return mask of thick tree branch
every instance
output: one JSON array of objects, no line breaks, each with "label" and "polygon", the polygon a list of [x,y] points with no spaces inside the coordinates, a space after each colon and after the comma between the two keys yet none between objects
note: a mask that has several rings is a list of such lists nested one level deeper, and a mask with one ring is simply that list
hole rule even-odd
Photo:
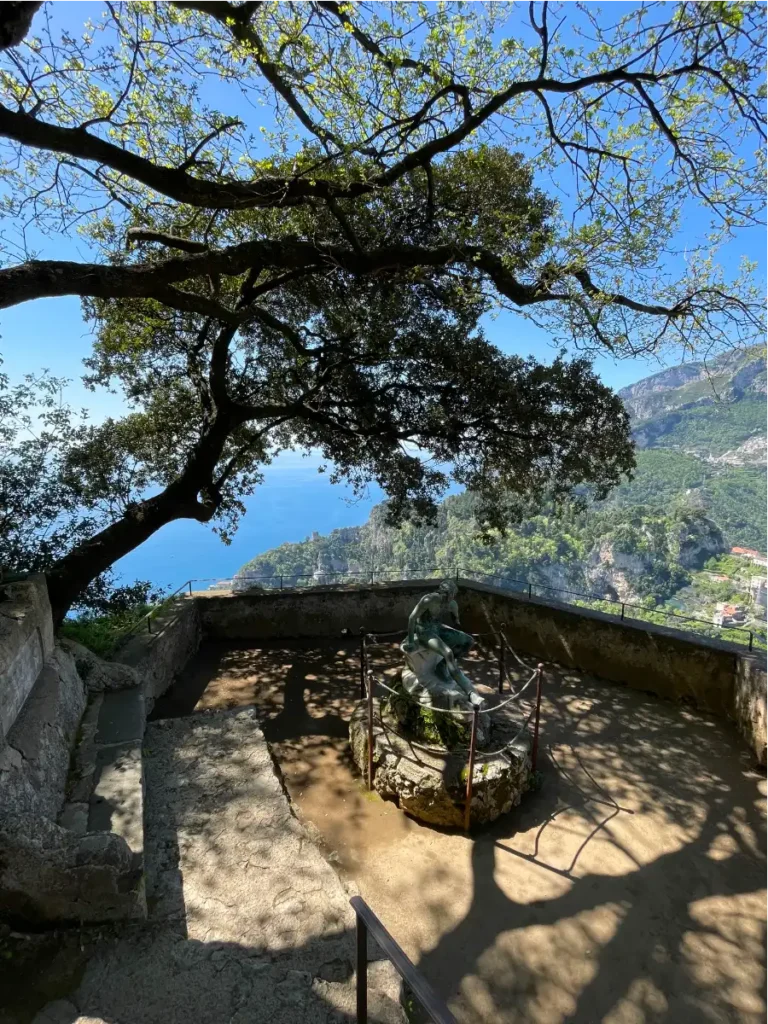
[{"label": "thick tree branch", "polygon": [[[561,95],[574,94],[595,87],[625,84],[636,88],[690,75],[718,78],[708,67],[694,61],[671,68],[661,73],[632,71],[625,65],[568,80],[560,80],[542,75],[532,79],[515,82],[470,113],[467,109],[459,125],[408,153],[384,170],[365,181],[345,182],[318,177],[264,177],[250,181],[208,181],[192,176],[185,168],[163,166],[79,128],[65,128],[42,121],[22,110],[14,111],[0,104],[0,136],[32,148],[63,154],[104,165],[141,183],[167,197],[192,206],[229,210],[297,205],[315,199],[356,198],[391,185],[412,170],[425,166],[437,156],[456,147],[511,101],[523,95],[549,93]],[[190,1],[188,5],[226,22],[230,5]],[[324,128],[310,121],[313,133],[323,137]],[[434,95],[423,105],[422,114],[437,99]],[[453,87],[443,86],[440,95]],[[654,117],[654,110],[647,106],[650,116]],[[252,31],[246,24],[242,30]]]},{"label": "thick tree branch", "polygon": [[266,176],[252,181],[207,181],[193,176],[186,170],[159,164],[79,128],[66,128],[42,121],[24,111],[13,111],[0,103],[0,136],[32,148],[66,155],[104,165],[145,185],[162,195],[193,207],[230,210],[294,205],[310,198],[324,199],[330,196],[357,196],[370,191],[370,186],[360,183],[346,187],[322,180],[311,182],[300,177],[288,178]]},{"label": "thick tree branch", "polygon": [[[417,268],[438,268],[461,265],[484,272],[503,296],[521,307],[548,302],[569,301],[568,293],[552,291],[551,287],[520,282],[505,267],[501,258],[486,249],[445,245],[430,248],[408,245],[385,247],[362,254],[336,245],[317,245],[297,239],[247,241],[224,249],[177,257],[152,264],[119,267],[62,261],[33,261],[0,271],[0,309],[38,298],[71,295],[107,298],[155,298],[174,308],[194,310],[235,326],[254,316],[247,308],[230,310],[213,300],[171,287],[174,283],[212,274],[234,275],[244,273],[255,265],[294,271],[320,264],[325,269],[336,268],[357,275]],[[600,297],[601,303],[619,305],[636,312],[678,318],[687,312],[684,302],[669,306],[638,301],[628,296],[600,290],[585,270],[577,268],[559,268],[559,278],[573,277],[589,297]]]},{"label": "thick tree branch", "polygon": [[29,2],[25,0],[6,0],[0,8],[0,50],[9,49],[21,43],[30,29],[34,15],[42,5],[42,0],[33,0]]},{"label": "thick tree branch", "polygon": [[177,249],[190,253],[199,253],[208,251],[210,246],[206,243],[189,239],[169,233],[139,228],[129,228],[126,232],[126,248],[129,249],[133,243],[150,242],[156,242],[170,248]]}]

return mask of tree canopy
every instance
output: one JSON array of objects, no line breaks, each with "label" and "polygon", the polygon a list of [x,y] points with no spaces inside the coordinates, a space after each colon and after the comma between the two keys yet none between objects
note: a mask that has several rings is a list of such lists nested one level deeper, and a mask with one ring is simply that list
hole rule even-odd
[{"label": "tree canopy", "polygon": [[[133,406],[131,414],[80,433],[67,455],[65,482],[74,503],[113,501],[98,529],[49,565],[50,590],[60,614],[91,579],[165,523],[182,516],[215,522],[225,538],[265,463],[284,447],[319,448],[338,473],[358,484],[376,478],[388,492],[392,516],[428,515],[450,476],[481,494],[488,526],[503,526],[519,496],[564,498],[585,483],[600,497],[633,467],[628,425],[620,403],[598,380],[585,359],[560,357],[550,366],[504,355],[484,339],[482,316],[505,307],[548,327],[553,337],[586,350],[625,354],[749,341],[761,331],[760,306],[749,272],[728,280],[714,260],[718,245],[762,214],[765,9],[752,3],[642,4],[621,18],[576,5],[438,4],[180,2],[111,4],[78,35],[56,27],[56,3],[43,6],[22,42],[16,27],[0,60],[0,134],[5,222],[0,308],[46,296],[80,295],[97,334],[90,380],[121,385]],[[45,259],[45,233],[76,234],[90,247],[89,260]],[[707,213],[710,231],[682,256],[679,225],[693,205]]]}]

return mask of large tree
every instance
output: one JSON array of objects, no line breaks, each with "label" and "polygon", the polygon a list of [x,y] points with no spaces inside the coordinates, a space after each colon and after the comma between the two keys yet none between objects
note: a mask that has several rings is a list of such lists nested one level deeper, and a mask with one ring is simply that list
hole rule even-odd
[{"label": "large tree", "polygon": [[[98,336],[91,370],[95,382],[120,381],[136,411],[92,430],[67,455],[66,482],[80,501],[98,502],[117,495],[98,530],[49,566],[50,590],[59,616],[91,579],[165,523],[184,515],[228,527],[263,463],[285,446],[317,447],[353,482],[377,478],[392,496],[391,515],[426,514],[451,475],[482,494],[487,525],[502,525],[516,496],[567,495],[584,483],[602,493],[631,468],[631,448],[622,408],[581,359],[559,359],[551,366],[505,357],[484,339],[478,320],[500,306],[532,317],[564,341],[621,354],[656,351],[674,341],[686,348],[747,340],[762,328],[748,277],[727,281],[713,260],[717,245],[761,215],[765,9],[755,3],[647,4],[616,20],[588,6],[461,5],[201,2],[108,4],[100,21],[78,38],[55,29],[56,4],[36,15],[31,36],[2,55],[0,118],[7,221],[5,269],[0,270],[0,307],[47,296],[82,295]],[[30,222],[38,232],[81,232],[94,251],[90,261],[45,260],[28,252]],[[679,223],[696,208],[710,217],[702,243],[679,253]]]}]

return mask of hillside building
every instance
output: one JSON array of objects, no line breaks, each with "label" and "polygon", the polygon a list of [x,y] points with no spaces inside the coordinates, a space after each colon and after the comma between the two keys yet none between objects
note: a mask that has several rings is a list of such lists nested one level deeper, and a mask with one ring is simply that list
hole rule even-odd
[{"label": "hillside building", "polygon": [[744,625],[746,618],[746,611],[742,605],[735,605],[722,602],[717,604],[713,619],[714,625],[723,627],[738,626]]},{"label": "hillside building", "polygon": [[736,546],[731,548],[730,554],[750,560],[754,564],[764,567],[768,566],[768,558],[757,550],[743,547]]}]

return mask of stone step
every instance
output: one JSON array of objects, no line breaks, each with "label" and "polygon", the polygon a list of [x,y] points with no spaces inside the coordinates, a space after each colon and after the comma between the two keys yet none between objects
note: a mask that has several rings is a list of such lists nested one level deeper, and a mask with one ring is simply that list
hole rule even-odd
[{"label": "stone step", "polygon": [[[354,916],[344,884],[292,811],[253,709],[237,709],[153,722],[147,728],[143,753],[147,782],[145,850],[149,915],[147,926],[122,929],[90,959],[76,989],[65,996],[84,1018],[134,1024],[195,1020],[199,1024],[339,1024],[355,1019],[355,951]],[[402,1024],[404,1018],[399,1003],[399,980],[389,962],[379,960],[369,966],[370,1024]],[[110,775],[103,769],[94,795],[110,796],[98,787]],[[118,740],[111,749],[123,749],[124,737],[104,734]],[[54,1020],[51,1006],[38,1024]],[[99,718],[100,725],[112,712],[103,706]]]},{"label": "stone step", "polygon": [[59,825],[80,835],[97,832],[111,832],[124,839],[133,855],[135,868],[143,870],[144,838],[144,777],[142,755],[142,745],[146,721],[144,697],[140,686],[127,689],[93,694],[83,716],[68,785],[67,799],[59,817]]}]

